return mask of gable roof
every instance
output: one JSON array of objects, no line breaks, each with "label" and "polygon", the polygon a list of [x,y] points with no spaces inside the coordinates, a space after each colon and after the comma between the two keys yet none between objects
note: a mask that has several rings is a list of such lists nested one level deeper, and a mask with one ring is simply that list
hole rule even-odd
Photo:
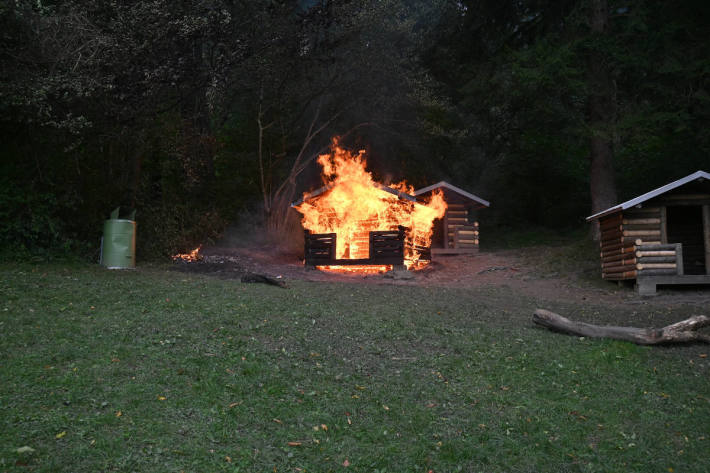
[{"label": "gable roof", "polygon": [[627,201],[605,210],[590,216],[585,219],[589,221],[600,218],[610,214],[630,208],[684,185],[697,180],[701,181],[705,179],[710,180],[710,173],[699,170],[694,173],[655,189],[633,199]]},{"label": "gable roof", "polygon": [[439,181],[441,182],[416,190],[414,193],[415,196],[421,195],[434,190],[442,188],[453,192],[465,198],[478,203],[483,206],[489,207],[491,203],[477,196],[444,181]]},{"label": "gable roof", "polygon": [[[309,193],[304,193],[303,197],[300,199],[291,203],[290,206],[295,207],[302,204],[304,202],[320,195],[331,189],[335,186],[335,183],[331,183]],[[375,181],[374,186],[379,189],[394,195],[401,199],[416,202],[416,198],[408,194],[376,182]]]}]

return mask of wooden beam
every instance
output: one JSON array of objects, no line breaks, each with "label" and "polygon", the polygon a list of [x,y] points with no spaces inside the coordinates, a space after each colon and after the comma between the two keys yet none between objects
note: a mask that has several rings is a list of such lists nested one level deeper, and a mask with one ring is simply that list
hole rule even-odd
[{"label": "wooden beam", "polygon": [[663,256],[675,256],[675,250],[659,250],[655,251],[636,251],[635,253],[636,257],[643,257],[650,256],[648,257]]},{"label": "wooden beam", "polygon": [[443,222],[443,248],[448,250],[449,246],[449,238],[448,217],[448,210],[446,210],[444,215]]},{"label": "wooden beam", "polygon": [[660,237],[662,231],[658,230],[623,230],[623,236],[649,237]]},{"label": "wooden beam", "polygon": [[621,222],[625,225],[642,225],[657,224],[661,223],[661,218],[626,218]]},{"label": "wooden beam", "polygon": [[675,262],[671,263],[642,263],[636,264],[636,269],[640,270],[651,269],[676,269],[677,267]]},{"label": "wooden beam", "polygon": [[620,280],[633,279],[637,278],[637,273],[639,272],[635,271],[631,271],[620,273],[602,273],[602,278],[608,280]]},{"label": "wooden beam", "polygon": [[676,244],[663,244],[665,245],[657,244],[647,244],[644,242],[636,246],[638,247],[635,250],[644,251],[671,250],[677,249]]}]

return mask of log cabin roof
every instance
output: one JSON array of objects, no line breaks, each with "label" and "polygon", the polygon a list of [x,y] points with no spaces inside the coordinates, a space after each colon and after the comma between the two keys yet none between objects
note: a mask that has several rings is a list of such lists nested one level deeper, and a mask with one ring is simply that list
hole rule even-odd
[{"label": "log cabin roof", "polygon": [[701,181],[706,180],[710,181],[710,173],[699,170],[694,173],[672,182],[627,201],[590,216],[585,219],[588,221],[598,219],[617,212],[636,206],[665,193],[694,181]]},{"label": "log cabin roof", "polygon": [[447,197],[451,196],[453,194],[460,199],[470,202],[475,202],[479,207],[489,207],[491,203],[477,196],[444,181],[441,181],[435,184],[416,190],[413,195],[417,196],[422,195],[437,189],[441,189]]},{"label": "log cabin roof", "polygon": [[[336,186],[333,182],[320,188],[308,193],[304,193],[303,197],[300,199],[291,203],[290,206],[295,207],[324,193]],[[394,195],[401,199],[416,202],[416,198],[408,194],[382,184],[374,182],[374,186],[379,189]]]}]

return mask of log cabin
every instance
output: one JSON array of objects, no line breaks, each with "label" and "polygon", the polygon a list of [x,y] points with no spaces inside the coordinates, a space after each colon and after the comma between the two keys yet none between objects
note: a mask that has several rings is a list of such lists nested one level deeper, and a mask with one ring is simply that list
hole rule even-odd
[{"label": "log cabin", "polygon": [[490,207],[490,202],[444,181],[416,190],[414,194],[418,200],[427,200],[433,192],[440,190],[443,194],[447,207],[446,213],[443,218],[434,222],[434,233],[432,238],[431,251],[432,255],[477,253],[479,249],[480,235],[480,228],[478,218],[478,210]]},{"label": "log cabin", "polygon": [[[390,265],[397,269],[404,268],[406,228],[401,226],[394,228],[380,228],[375,226],[382,223],[387,227],[391,226],[393,222],[380,222],[371,215],[367,215],[365,220],[358,220],[359,231],[345,240],[346,254],[339,258],[336,254],[336,249],[338,245],[337,234],[333,232],[325,233],[315,233],[304,228],[304,261],[306,268],[315,268],[321,266],[369,266]],[[305,193],[301,199],[291,203],[291,208],[296,208],[305,202],[314,201],[324,196],[336,186],[333,182],[314,191]],[[399,190],[374,182],[373,187],[387,193],[391,194],[401,201],[417,203],[417,198]],[[334,209],[327,209],[324,214],[329,221],[338,222]],[[421,248],[427,252],[427,260],[431,259],[428,248]]]},{"label": "log cabin", "polygon": [[598,220],[601,232],[600,243],[601,271],[603,279],[620,281],[635,280],[638,293],[642,295],[654,295],[658,285],[693,284],[710,284],[710,174],[704,171],[698,171],[689,175],[586,218],[589,222]]}]

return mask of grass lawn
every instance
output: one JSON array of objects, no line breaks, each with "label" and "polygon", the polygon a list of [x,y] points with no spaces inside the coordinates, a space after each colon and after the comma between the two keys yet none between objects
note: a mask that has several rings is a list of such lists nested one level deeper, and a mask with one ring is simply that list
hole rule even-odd
[{"label": "grass lawn", "polygon": [[[0,265],[0,471],[301,472],[353,471],[366,472],[594,472],[707,472],[710,464],[710,369],[705,345],[646,348],[625,343],[564,336],[533,327],[530,318],[535,307],[544,307],[581,320],[631,321],[638,305],[612,309],[594,302],[579,308],[562,301],[535,300],[502,288],[445,289],[366,284],[333,284],[292,281],[289,290],[152,268],[118,272],[87,265]],[[684,318],[696,312],[652,303],[642,309],[665,322]]]}]

